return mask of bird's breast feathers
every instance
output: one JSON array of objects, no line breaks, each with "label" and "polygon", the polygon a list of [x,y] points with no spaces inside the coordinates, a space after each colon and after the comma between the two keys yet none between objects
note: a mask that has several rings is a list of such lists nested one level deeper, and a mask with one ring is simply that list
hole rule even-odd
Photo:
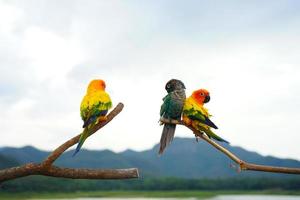
[{"label": "bird's breast feathers", "polygon": [[207,109],[200,105],[191,97],[190,97],[186,99],[183,110],[184,110],[185,113],[191,112],[191,111],[195,112],[199,112],[205,116],[207,117],[211,116],[208,111]]}]

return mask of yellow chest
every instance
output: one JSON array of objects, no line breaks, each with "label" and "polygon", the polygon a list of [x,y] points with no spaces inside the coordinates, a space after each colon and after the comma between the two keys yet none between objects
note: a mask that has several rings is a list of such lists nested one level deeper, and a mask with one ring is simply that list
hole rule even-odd
[{"label": "yellow chest", "polygon": [[198,104],[192,97],[188,97],[190,98],[187,98],[185,102],[184,107],[183,109],[188,111],[189,110],[193,109],[193,110],[201,112],[202,114],[208,117],[210,116],[209,111],[208,113],[208,109],[204,108],[203,106]]}]

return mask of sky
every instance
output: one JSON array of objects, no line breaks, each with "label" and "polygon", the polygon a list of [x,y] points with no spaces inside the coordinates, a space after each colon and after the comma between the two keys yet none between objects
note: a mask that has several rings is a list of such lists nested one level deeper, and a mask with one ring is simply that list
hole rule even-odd
[{"label": "sky", "polygon": [[[233,0],[180,1],[168,0],[157,1],[135,0],[87,0],[30,0],[24,1],[0,0],[0,137],[0,146],[9,146],[20,147],[26,145],[31,145],[44,150],[51,150],[82,131],[82,122],[79,112],[79,106],[89,81],[96,78],[106,80],[107,90],[115,106],[122,101],[125,105],[124,110],[111,122],[85,142],[84,148],[93,149],[108,149],[118,152],[130,149],[138,151],[148,149],[159,142],[162,128],[158,123],[160,106],[166,93],[164,89],[165,83],[172,78],[182,79],[187,88],[186,92],[188,97],[194,89],[206,88],[210,91],[211,101],[206,105],[213,116],[211,120],[220,128],[215,132],[236,146],[267,155],[300,159],[300,130],[299,126],[300,112],[300,2],[295,0],[250,0],[243,1]],[[195,137],[186,127],[177,127],[176,137]]]}]

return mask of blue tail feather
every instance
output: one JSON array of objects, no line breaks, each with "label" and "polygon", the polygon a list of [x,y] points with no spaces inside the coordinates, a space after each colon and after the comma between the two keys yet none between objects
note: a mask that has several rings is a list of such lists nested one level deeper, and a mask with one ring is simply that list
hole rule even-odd
[{"label": "blue tail feather", "polygon": [[78,144],[75,150],[75,151],[72,156],[73,157],[80,151],[82,144],[83,143],[78,142]]},{"label": "blue tail feather", "polygon": [[205,122],[204,123],[209,126],[213,128],[218,129],[218,128],[210,119],[206,117],[205,120]]},{"label": "blue tail feather", "polygon": [[85,140],[83,137],[84,137],[84,133],[86,132],[83,132],[80,137],[76,148],[75,151],[72,156],[73,157],[79,152]]}]

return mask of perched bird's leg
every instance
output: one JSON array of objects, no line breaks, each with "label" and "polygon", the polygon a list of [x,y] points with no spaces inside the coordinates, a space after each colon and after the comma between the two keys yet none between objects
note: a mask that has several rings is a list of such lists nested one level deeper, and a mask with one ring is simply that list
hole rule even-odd
[{"label": "perched bird's leg", "polygon": [[181,124],[181,121],[179,120],[172,119],[161,117],[160,120],[161,123],[166,124]]},{"label": "perched bird's leg", "polygon": [[107,116],[101,116],[99,117],[97,122],[99,123],[100,122],[106,121],[107,120]]},{"label": "perched bird's leg", "polygon": [[199,134],[196,132],[194,132],[195,138],[197,143],[198,141],[199,143],[199,139],[201,139],[201,137],[197,135]]},{"label": "perched bird's leg", "polygon": [[160,126],[164,124],[163,119],[165,118],[161,117],[158,122]]},{"label": "perched bird's leg", "polygon": [[199,142],[199,139],[202,139],[194,133],[195,135],[196,142]]},{"label": "perched bird's leg", "polygon": [[184,116],[183,115],[182,120],[187,126],[192,125],[192,119],[191,121],[188,117]]}]

